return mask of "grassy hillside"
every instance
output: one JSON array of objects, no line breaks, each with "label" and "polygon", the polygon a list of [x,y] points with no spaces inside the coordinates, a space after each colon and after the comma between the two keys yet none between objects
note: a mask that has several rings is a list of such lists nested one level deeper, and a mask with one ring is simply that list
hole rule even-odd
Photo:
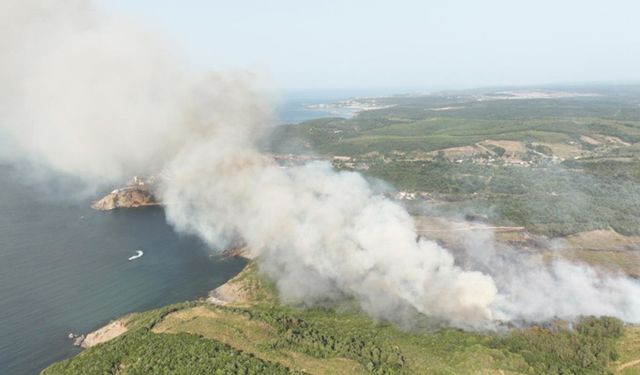
[{"label": "grassy hillside", "polygon": [[[343,307],[330,309],[298,309],[279,305],[272,287],[256,273],[256,268],[253,264],[232,282],[249,291],[248,298],[237,304],[222,306],[201,301],[179,304],[143,313],[133,314],[127,318],[128,331],[120,337],[87,350],[74,358],[55,364],[43,371],[43,375],[62,374],[261,374],[298,373],[321,374],[493,374],[607,374],[640,357],[636,328],[624,328],[619,321],[609,318],[585,318],[571,331],[560,323],[544,328],[515,329],[501,333],[474,333],[450,328],[424,327],[410,332],[386,324],[374,322],[356,310]],[[632,370],[631,366],[621,369],[626,373]]]}]

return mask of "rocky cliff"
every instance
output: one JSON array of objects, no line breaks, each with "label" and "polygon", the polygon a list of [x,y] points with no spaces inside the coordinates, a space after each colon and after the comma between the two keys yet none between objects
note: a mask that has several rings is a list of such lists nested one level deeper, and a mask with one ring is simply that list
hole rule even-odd
[{"label": "rocky cliff", "polygon": [[115,189],[105,196],[92,204],[91,208],[98,210],[110,210],[118,208],[133,208],[138,207],[159,205],[160,203],[152,189],[152,185],[143,181],[140,177],[135,177],[126,187]]}]

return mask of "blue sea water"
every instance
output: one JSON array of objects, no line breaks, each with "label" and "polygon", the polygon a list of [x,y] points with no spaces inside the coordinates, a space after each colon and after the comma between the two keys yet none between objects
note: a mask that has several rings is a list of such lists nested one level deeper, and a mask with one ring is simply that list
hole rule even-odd
[{"label": "blue sea water", "polygon": [[[88,200],[55,200],[15,180],[11,168],[0,165],[0,374],[35,374],[52,362],[68,357],[78,352],[67,337],[69,332],[86,333],[126,313],[145,310],[206,295],[207,291],[223,283],[241,270],[246,262],[239,259],[220,259],[196,238],[179,236],[166,222],[162,208],[150,208],[101,212],[90,209]],[[127,261],[139,248],[145,255],[133,261]]]},{"label": "blue sea water", "polygon": [[389,91],[383,90],[374,91],[340,90],[297,90],[284,93],[281,105],[278,112],[278,124],[296,124],[304,121],[326,117],[350,117],[354,115],[354,110],[342,108],[336,109],[311,109],[306,106],[316,104],[326,104],[339,102],[347,99],[361,97],[389,95]]}]

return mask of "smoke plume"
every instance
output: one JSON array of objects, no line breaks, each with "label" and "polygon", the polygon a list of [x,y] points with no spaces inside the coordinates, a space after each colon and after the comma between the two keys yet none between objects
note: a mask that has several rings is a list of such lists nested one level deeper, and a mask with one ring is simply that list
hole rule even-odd
[{"label": "smoke plume", "polygon": [[379,194],[358,173],[334,171],[328,163],[317,162],[282,169],[270,157],[261,153],[258,146],[271,119],[269,98],[260,94],[251,74],[235,73],[202,74],[192,71],[173,46],[137,26],[99,12],[86,1],[11,0],[0,3],[0,55],[0,135],[13,151],[1,156],[12,161],[23,160],[55,172],[74,176],[90,184],[118,183],[136,174],[162,171],[161,192],[169,222],[180,232],[195,234],[217,249],[241,239],[258,259],[261,270],[276,283],[283,302],[313,306],[327,301],[354,300],[372,317],[403,324],[419,313],[463,328],[491,328],[498,322],[538,322],[556,318],[571,319],[584,314],[612,315],[630,322],[640,322],[640,284],[623,276],[601,274],[587,267],[563,262],[546,263],[510,248],[499,249],[491,237],[468,236],[466,253],[458,256],[432,241],[417,238],[414,221],[402,207]]}]

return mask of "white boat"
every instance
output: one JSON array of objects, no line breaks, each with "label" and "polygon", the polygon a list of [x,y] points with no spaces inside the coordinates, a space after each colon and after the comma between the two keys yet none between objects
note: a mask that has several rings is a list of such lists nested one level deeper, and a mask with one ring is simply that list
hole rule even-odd
[{"label": "white boat", "polygon": [[130,257],[127,259],[130,261],[137,259],[143,256],[143,251],[139,250],[137,250],[137,254]]}]

